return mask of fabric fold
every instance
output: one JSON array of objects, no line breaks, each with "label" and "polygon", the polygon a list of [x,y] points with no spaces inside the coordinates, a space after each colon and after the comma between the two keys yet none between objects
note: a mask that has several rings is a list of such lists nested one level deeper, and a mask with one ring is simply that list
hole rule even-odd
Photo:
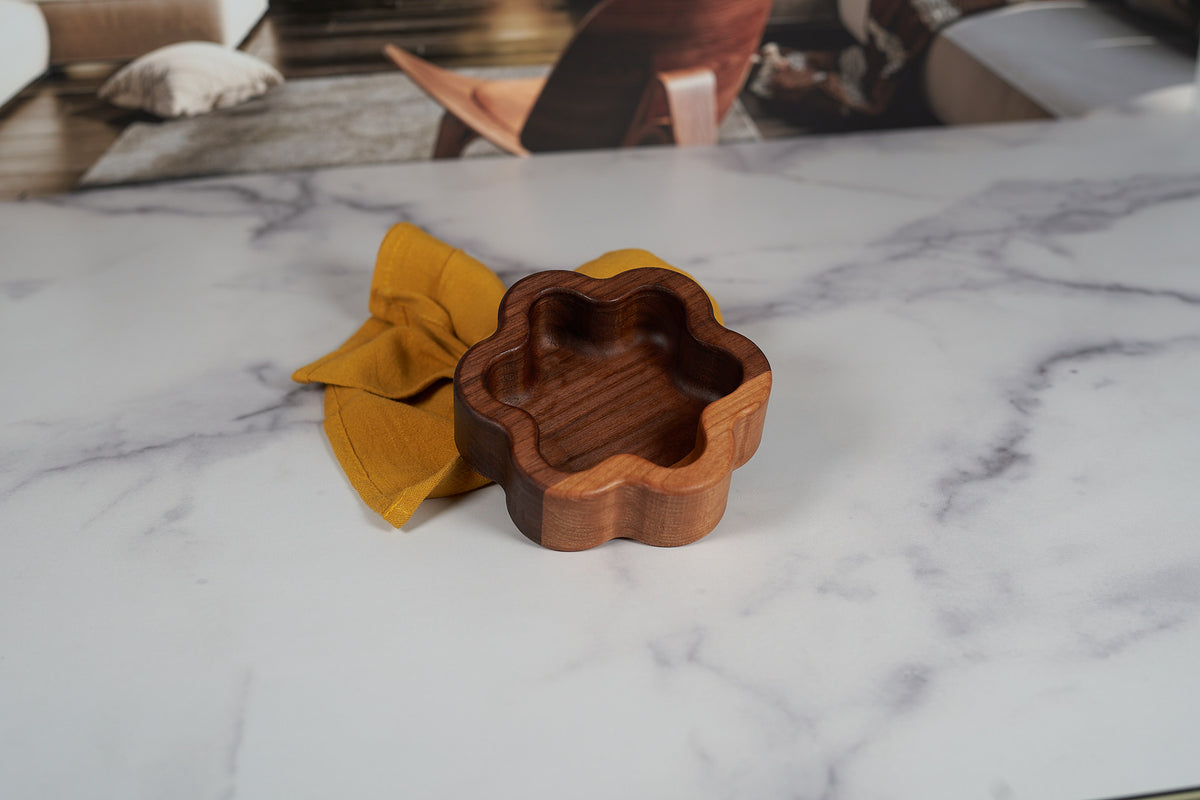
[{"label": "fabric fold", "polygon": [[[453,428],[453,375],[459,360],[469,347],[494,333],[505,286],[490,269],[461,250],[451,247],[406,222],[389,229],[378,251],[368,302],[369,318],[341,347],[293,373],[296,382],[326,384],[324,429],[343,471],[365,503],[395,527],[402,527],[426,498],[449,496],[479,488],[490,482],[470,469],[456,450]],[[645,250],[628,249],[610,252],[578,268],[578,272],[602,279],[637,267],[660,267],[683,273]],[[714,300],[714,315],[722,321]]]}]

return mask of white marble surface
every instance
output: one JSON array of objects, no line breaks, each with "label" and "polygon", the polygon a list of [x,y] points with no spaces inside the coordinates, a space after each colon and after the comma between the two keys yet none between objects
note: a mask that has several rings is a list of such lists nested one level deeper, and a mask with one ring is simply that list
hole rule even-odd
[{"label": "white marble surface", "polygon": [[[6,798],[1097,798],[1200,784],[1200,143],[1200,123],[1188,119],[1098,121],[808,140],[721,148],[408,165],[150,186],[0,205],[0,795]],[[614,247],[643,246],[695,274],[723,303],[730,325],[752,337],[773,361],[775,385],[763,448],[736,476],[725,521],[698,544],[664,551],[621,540],[577,555],[541,550],[509,523],[499,488],[425,505],[406,531],[393,531],[363,506],[342,475],[320,429],[320,392],[290,383],[291,370],[337,345],[363,320],[374,251],[386,227],[409,219],[514,278],[531,269],[574,266]]]}]

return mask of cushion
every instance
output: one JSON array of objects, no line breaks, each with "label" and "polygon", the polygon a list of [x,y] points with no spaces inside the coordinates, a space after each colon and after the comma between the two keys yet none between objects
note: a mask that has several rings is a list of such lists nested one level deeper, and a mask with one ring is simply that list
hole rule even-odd
[{"label": "cushion", "polygon": [[283,82],[283,77],[274,67],[250,55],[209,42],[184,42],[163,47],[133,61],[121,69],[104,83],[99,92],[101,98],[119,107],[142,110],[166,118],[203,114],[215,108],[233,106],[260,95]]}]

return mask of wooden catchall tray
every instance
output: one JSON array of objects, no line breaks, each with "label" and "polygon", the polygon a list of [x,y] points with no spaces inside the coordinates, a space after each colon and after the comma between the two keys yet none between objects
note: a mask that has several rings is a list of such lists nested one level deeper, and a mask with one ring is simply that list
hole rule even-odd
[{"label": "wooden catchall tray", "polygon": [[664,547],[691,543],[713,530],[724,512],[732,471],[750,459],[760,442],[772,376],[765,355],[749,340],[717,323],[705,292],[689,277],[661,268],[644,268],[601,280],[566,271],[542,271],[515,283],[502,300],[496,334],[468,349],[455,373],[455,437],[460,452],[474,469],[504,487],[511,519],[531,540],[556,550],[583,550],[621,536]]}]

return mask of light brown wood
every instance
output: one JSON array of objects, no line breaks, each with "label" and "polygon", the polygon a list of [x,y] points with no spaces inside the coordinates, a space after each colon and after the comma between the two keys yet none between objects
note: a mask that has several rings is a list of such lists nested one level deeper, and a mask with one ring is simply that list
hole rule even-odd
[{"label": "light brown wood", "polygon": [[529,152],[610,147],[633,143],[658,122],[660,110],[668,119],[669,140],[681,143],[715,142],[717,124],[730,108],[745,79],[770,14],[772,0],[604,0],[588,14],[535,97],[511,88],[499,92],[504,102],[479,102],[491,92],[480,83],[441,69],[391,44],[384,52],[447,111],[507,152],[523,155]]},{"label": "light brown wood", "polygon": [[716,100],[717,84],[715,75],[706,68],[691,70],[661,73],[655,83],[655,89],[663,95],[670,124],[670,136],[673,143],[681,145],[711,145],[717,143],[718,127]]},{"label": "light brown wood", "polygon": [[461,358],[455,377],[455,439],[467,463],[505,488],[510,516],[521,531],[544,546],[560,550],[585,550],[616,537],[625,537],[664,547],[689,543],[712,531],[724,512],[732,470],[745,463],[759,445],[771,382],[769,363],[752,341],[717,324],[707,297],[694,281],[670,270],[637,269],[603,280],[563,271],[540,272],[515,284],[502,301],[498,331]]},{"label": "light brown wood", "polygon": [[483,109],[497,119],[512,120],[517,130],[522,127],[529,112],[545,84],[545,78],[530,78],[526,79],[496,80],[484,82],[475,89],[474,99]]},{"label": "light brown wood", "polygon": [[627,147],[656,140],[680,146],[717,144],[719,122],[716,106],[716,77],[706,66],[689,70],[679,70],[658,74],[648,88],[630,129],[623,142]]},{"label": "light brown wood", "polygon": [[476,133],[504,150],[517,155],[528,155],[527,151],[519,141],[519,128],[513,127],[513,120],[502,120],[493,116],[476,101],[475,92],[485,81],[436,66],[416,56],[389,44],[384,47],[385,54],[418,85],[445,108],[446,113],[456,118]]}]

